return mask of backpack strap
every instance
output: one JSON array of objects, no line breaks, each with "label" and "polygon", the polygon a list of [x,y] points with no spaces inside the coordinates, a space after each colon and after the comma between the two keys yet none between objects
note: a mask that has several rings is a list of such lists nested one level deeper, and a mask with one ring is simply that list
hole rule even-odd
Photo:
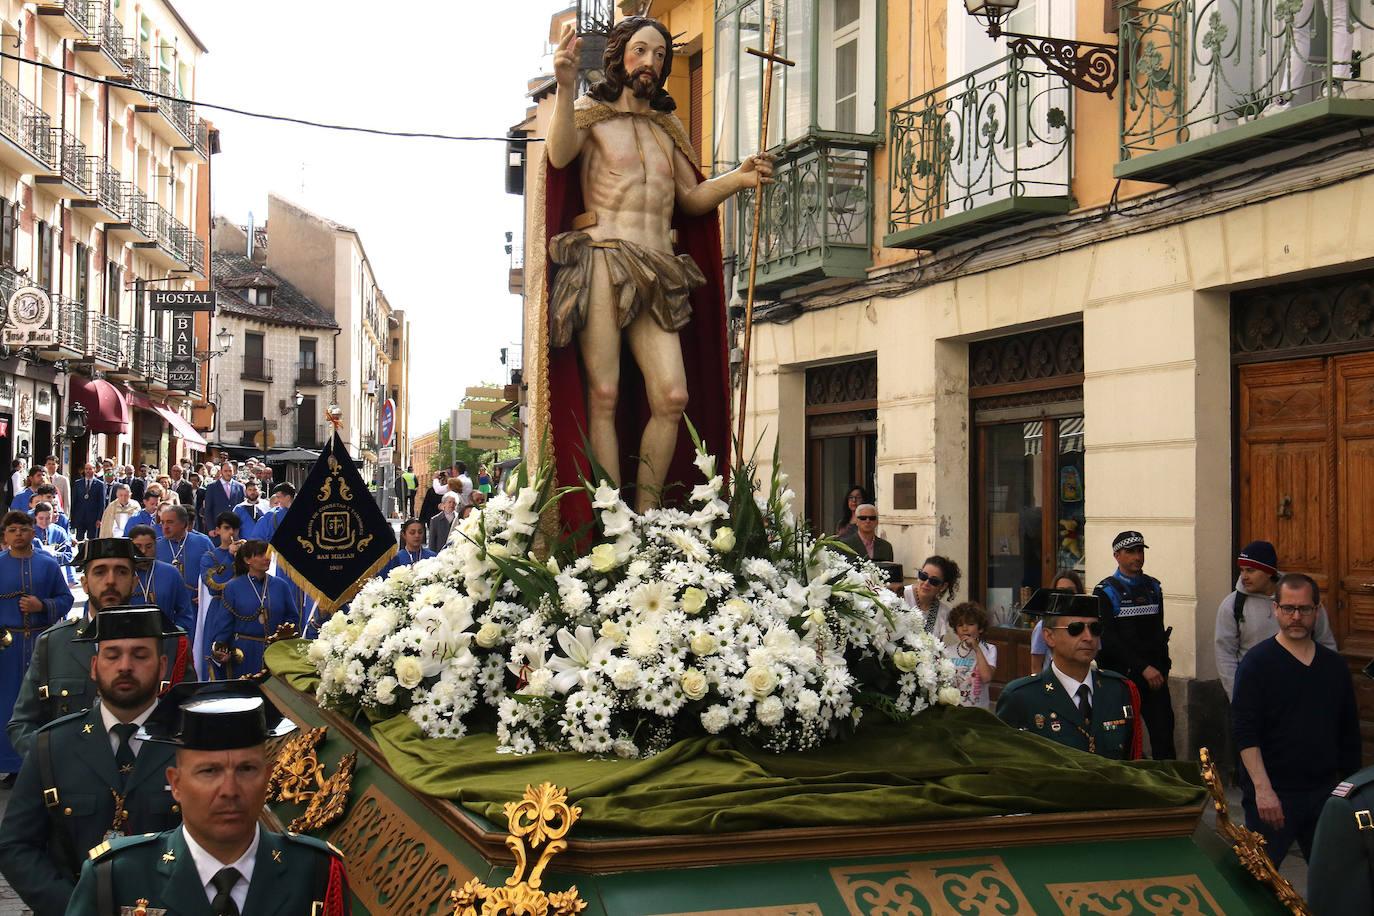
[{"label": "backpack strap", "polygon": [[113,862],[112,858],[107,857],[96,863],[95,868],[97,896],[97,912],[103,916],[112,916],[116,912],[114,904],[113,891]]},{"label": "backpack strap", "polygon": [[1247,594],[1239,590],[1234,591],[1235,598],[1233,605],[1233,613],[1238,635],[1244,622],[1243,611],[1247,598]]}]

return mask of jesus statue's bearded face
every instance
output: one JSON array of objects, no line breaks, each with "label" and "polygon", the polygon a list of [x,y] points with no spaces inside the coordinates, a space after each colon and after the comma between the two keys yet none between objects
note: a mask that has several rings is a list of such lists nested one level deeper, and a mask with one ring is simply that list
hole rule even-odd
[{"label": "jesus statue's bearded face", "polygon": [[667,54],[667,45],[659,30],[651,26],[645,26],[634,34],[626,47],[622,65],[628,77],[627,83],[636,97],[644,99],[652,98],[659,86]]}]

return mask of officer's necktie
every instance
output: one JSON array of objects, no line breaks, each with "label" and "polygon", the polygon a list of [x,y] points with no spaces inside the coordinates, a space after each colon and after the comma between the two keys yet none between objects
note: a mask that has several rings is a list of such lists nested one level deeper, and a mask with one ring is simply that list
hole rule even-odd
[{"label": "officer's necktie", "polygon": [[1091,691],[1089,687],[1085,684],[1080,684],[1077,692],[1078,704],[1078,708],[1086,724],[1090,724],[1092,720]]},{"label": "officer's necktie", "polygon": [[139,727],[133,723],[121,723],[112,726],[112,732],[118,739],[118,745],[115,752],[115,761],[119,775],[121,789],[126,784],[135,762],[136,756],[130,744],[130,739]]},{"label": "officer's necktie", "polygon": [[231,890],[237,883],[241,876],[238,870],[232,867],[225,867],[216,873],[210,881],[217,893],[210,903],[214,916],[240,916],[240,910],[231,896]]}]

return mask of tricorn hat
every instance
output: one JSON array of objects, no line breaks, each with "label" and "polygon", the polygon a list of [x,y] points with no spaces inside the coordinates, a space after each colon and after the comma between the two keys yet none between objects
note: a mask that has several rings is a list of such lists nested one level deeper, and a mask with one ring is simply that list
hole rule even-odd
[{"label": "tricorn hat", "polygon": [[114,640],[151,638],[158,639],[186,635],[184,630],[174,625],[169,626],[161,610],[153,605],[140,606],[114,606],[101,608],[94,618],[84,624],[79,634],[73,637],[72,642],[97,642]]},{"label": "tricorn hat", "polygon": [[127,559],[136,563],[142,559],[141,555],[130,541],[124,538],[92,538],[81,543],[72,565],[79,569],[83,569],[92,561],[103,559]]},{"label": "tricorn hat", "polygon": [[1100,596],[1089,594],[1080,594],[1068,589],[1041,588],[1037,590],[1020,610],[1024,614],[1043,617],[1056,616],[1066,616],[1102,619],[1110,616],[1110,603]]},{"label": "tricorn hat", "polygon": [[173,686],[161,699],[136,736],[139,740],[172,745],[192,750],[232,750],[257,746],[269,739],[287,734],[296,728],[262,693],[258,685],[250,681],[235,680],[216,682],[184,682]]}]

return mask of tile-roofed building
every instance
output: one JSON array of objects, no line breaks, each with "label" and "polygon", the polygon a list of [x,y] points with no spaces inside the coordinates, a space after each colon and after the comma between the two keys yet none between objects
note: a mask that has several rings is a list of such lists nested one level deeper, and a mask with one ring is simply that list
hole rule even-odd
[{"label": "tile-roofed building", "polygon": [[[331,315],[290,283],[243,255],[224,251],[215,251],[212,261],[212,279],[218,295],[218,307],[220,311],[275,324],[334,329],[340,327]],[[266,296],[253,294],[259,290],[269,291]]]}]

